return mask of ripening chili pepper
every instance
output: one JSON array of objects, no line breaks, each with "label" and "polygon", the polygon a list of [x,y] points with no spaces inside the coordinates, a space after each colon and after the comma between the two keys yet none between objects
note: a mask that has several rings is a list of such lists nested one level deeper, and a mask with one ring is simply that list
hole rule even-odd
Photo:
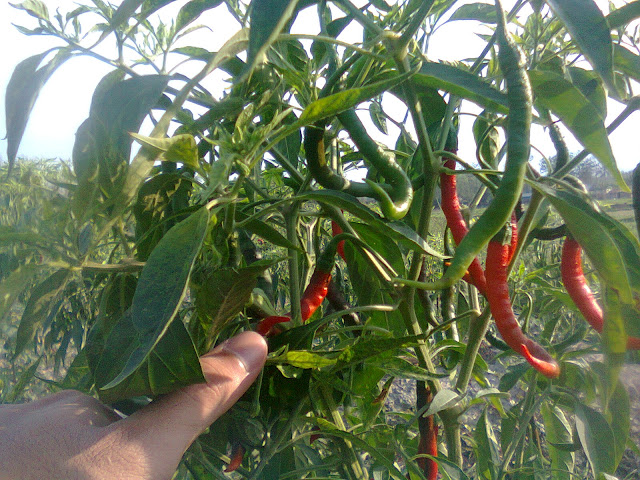
[{"label": "ripening chili pepper", "polygon": [[506,19],[499,1],[496,1],[497,13],[497,41],[499,48],[499,64],[504,76],[507,89],[507,101],[509,109],[506,128],[507,152],[506,166],[493,200],[459,244],[450,267],[440,279],[430,284],[430,289],[439,289],[449,286],[462,277],[474,260],[484,247],[501,229],[509,220],[521,194],[528,163],[530,148],[530,138],[532,94],[523,56],[514,41],[508,34],[505,27]]},{"label": "ripening chili pepper", "polygon": [[[602,333],[604,327],[603,312],[586,281],[582,267],[582,249],[579,243],[570,236],[567,236],[563,244],[561,263],[561,274],[562,280],[567,292],[578,309],[587,321],[597,333]],[[636,337],[628,337],[627,342],[627,349],[632,350],[636,350],[640,349],[640,338]]]},{"label": "ripening chili pepper", "polygon": [[[344,232],[343,231],[342,229],[336,222],[332,220],[331,223],[332,230],[332,234],[334,237]],[[337,252],[343,260],[347,261],[346,260],[344,249],[344,240],[339,242],[337,248]]]},{"label": "ripening chili pepper", "polygon": [[280,323],[288,322],[291,320],[289,316],[268,316],[260,321],[256,327],[256,332],[265,337],[270,337],[276,335],[277,333],[274,326]]},{"label": "ripening chili pepper", "polygon": [[343,239],[337,236],[332,238],[316,262],[316,266],[308,285],[301,298],[301,315],[303,322],[309,319],[322,303],[327,294],[330,282],[332,277],[331,273],[334,265],[338,246]]},{"label": "ripening chili pepper", "polygon": [[499,332],[503,340],[515,351],[521,355],[538,371],[549,378],[557,378],[560,373],[560,367],[554,358],[550,356],[546,350],[534,341],[526,337],[522,331],[515,317],[512,307],[509,294],[507,269],[510,256],[510,242],[503,231],[492,239],[488,246],[486,260],[486,268],[485,273],[488,280],[486,297]]},{"label": "ripening chili pepper", "polygon": [[233,444],[231,455],[230,458],[230,462],[226,468],[225,468],[224,472],[228,473],[237,470],[240,466],[242,462],[245,452],[245,448],[238,442]]},{"label": "ripening chili pepper", "polygon": [[[449,175],[444,172],[440,174],[441,194],[441,207],[449,228],[456,244],[458,246],[468,232],[468,228],[460,210],[460,204],[457,192],[457,181],[455,175]],[[486,290],[486,281],[483,269],[477,257],[476,256],[468,268],[468,272],[471,282],[466,278],[467,272],[463,277],[463,279],[474,285],[482,295]],[[456,167],[455,160],[450,158],[445,161],[444,166],[454,171]]]},{"label": "ripening chili pepper", "polygon": [[[437,457],[438,453],[438,446],[437,441],[438,427],[432,414],[428,416],[419,416],[418,423],[420,437],[418,447],[418,454],[426,454]],[[429,458],[422,457],[417,459],[418,466],[421,468],[425,476],[429,480],[436,480],[438,476],[438,466],[437,462]],[[419,411],[432,401],[432,394],[430,388],[423,382],[416,382],[417,392],[416,406]]]}]

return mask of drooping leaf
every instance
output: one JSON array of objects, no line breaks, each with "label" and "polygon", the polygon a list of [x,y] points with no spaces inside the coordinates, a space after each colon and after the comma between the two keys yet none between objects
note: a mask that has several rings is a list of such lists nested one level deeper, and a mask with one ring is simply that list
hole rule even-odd
[{"label": "drooping leaf", "polygon": [[410,80],[418,86],[434,88],[445,91],[471,101],[484,108],[503,113],[507,113],[507,104],[506,95],[467,70],[449,64],[434,62],[424,62],[418,73]]},{"label": "drooping leaf", "polygon": [[131,132],[130,135],[141,144],[157,151],[157,160],[164,161],[181,163],[192,168],[197,169],[199,166],[198,158],[199,158],[197,145],[193,136],[188,134],[179,134],[169,138],[156,138],[148,137]]},{"label": "drooping leaf", "polygon": [[576,410],[576,427],[579,438],[595,477],[604,472],[611,473],[615,472],[615,463],[616,453],[614,437],[610,426],[602,414],[591,408],[582,404],[578,404]]},{"label": "drooping leaf", "polygon": [[637,81],[640,81],[640,57],[621,45],[615,43],[614,48],[614,61],[616,70],[619,71]]},{"label": "drooping leaf", "polygon": [[204,381],[197,353],[189,335],[180,319],[169,324],[165,333],[142,363],[129,375],[120,382],[108,384],[110,380],[126,367],[127,361],[145,341],[143,334],[133,325],[132,310],[128,310],[112,330],[106,341],[102,355],[94,373],[95,381],[101,400],[107,403],[136,396],[166,394],[178,388],[194,383]]},{"label": "drooping leaf", "polygon": [[549,71],[532,70],[528,73],[535,96],[535,100],[554,113],[573,134],[584,147],[591,152],[612,175],[623,191],[630,191],[617,166],[609,141],[603,118],[598,110],[591,101],[585,97],[579,89],[562,77]]},{"label": "drooping leaf", "polygon": [[266,260],[261,260],[241,269],[225,268],[217,270],[205,278],[197,288],[195,294],[197,311],[210,323],[209,330],[209,337],[214,338],[219,331],[231,320],[243,310],[249,301],[258,278],[265,270],[271,267],[277,262]]},{"label": "drooping leaf", "polygon": [[219,6],[222,2],[222,0],[191,0],[182,7],[179,12],[176,19],[175,31],[178,32],[187,26],[199,17],[205,11]]},{"label": "drooping leaf", "polygon": [[324,97],[309,104],[302,113],[298,121],[291,127],[292,131],[303,126],[316,122],[325,118],[332,117],[361,103],[377,96],[401,83],[415,74],[415,72],[407,72],[409,73],[394,76],[388,79],[366,85],[362,87],[346,90]]},{"label": "drooping leaf", "polygon": [[9,174],[13,167],[20,143],[27,125],[30,114],[42,88],[58,67],[71,57],[72,53],[67,49],[60,49],[49,63],[39,66],[51,50],[29,57],[18,64],[14,70],[8,83],[5,98],[6,125],[7,135],[7,159],[9,163]]},{"label": "drooping leaf", "polygon": [[541,408],[541,413],[544,421],[545,431],[545,439],[548,445],[551,462],[551,469],[555,472],[554,474],[558,480],[570,480],[575,466],[575,453],[561,449],[556,446],[562,444],[568,445],[574,443],[571,425],[561,409],[557,406],[544,403]]},{"label": "drooping leaf", "polygon": [[607,23],[612,30],[623,26],[640,17],[640,0],[634,0],[613,11],[606,16]]},{"label": "drooping leaf", "polygon": [[34,287],[30,297],[26,305],[18,328],[14,353],[14,358],[21,353],[34,338],[39,327],[43,324],[50,313],[55,300],[63,290],[70,278],[71,272],[66,269],[60,269],[36,286]]},{"label": "drooping leaf", "polygon": [[546,0],[547,3],[561,20],[584,55],[598,73],[609,88],[616,92],[613,74],[613,49],[610,28],[601,11],[593,0]]},{"label": "drooping leaf", "polygon": [[474,3],[463,5],[452,14],[448,21],[463,20],[474,20],[488,24],[495,24],[497,20],[496,10],[494,5],[482,3]]},{"label": "drooping leaf", "polygon": [[151,253],[141,274],[131,307],[132,324],[137,333],[139,340],[129,354],[125,365],[115,378],[111,379],[104,389],[112,389],[133,374],[145,361],[162,338],[175,318],[186,292],[190,275],[208,229],[209,213],[206,208],[202,208],[169,230]]},{"label": "drooping leaf", "polygon": [[487,418],[487,410],[484,408],[477,422],[473,435],[475,446],[474,450],[476,458],[476,469],[479,479],[485,479],[490,480],[497,477],[498,467],[500,459],[498,443],[493,429],[491,423]]},{"label": "drooping leaf", "polygon": [[265,52],[273,43],[294,14],[298,0],[253,0],[251,4],[250,27],[249,44],[247,54],[247,68],[244,75],[248,75],[262,59]]},{"label": "drooping leaf", "polygon": [[369,225],[377,229],[386,235],[401,242],[404,246],[414,251],[418,251],[439,258],[447,258],[428,245],[428,243],[409,227],[405,224],[401,222],[386,222],[378,215],[364,206],[353,197],[345,193],[329,190],[320,190],[303,194],[299,198],[303,200],[308,199],[332,205],[350,213],[363,220]]},{"label": "drooping leaf", "polygon": [[30,264],[20,266],[15,270],[11,272],[9,276],[0,283],[0,324],[1,324],[9,310],[12,306],[20,293],[24,290],[31,281],[39,269],[39,266]]}]

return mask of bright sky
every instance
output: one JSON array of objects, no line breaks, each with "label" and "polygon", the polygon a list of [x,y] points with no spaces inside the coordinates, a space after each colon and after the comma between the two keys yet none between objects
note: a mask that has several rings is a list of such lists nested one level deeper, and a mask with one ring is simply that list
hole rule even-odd
[{"label": "bright sky", "polygon": [[[30,157],[70,159],[76,130],[87,116],[93,90],[98,82],[111,68],[98,61],[87,57],[70,59],[51,78],[41,93],[33,111],[19,150],[19,156]],[[33,27],[36,21],[25,13],[9,6],[8,2],[0,1],[0,44],[4,46],[0,51],[0,110],[0,137],[5,134],[4,95],[9,78],[16,64],[27,57],[44,51],[58,44],[56,39],[45,37],[30,37],[20,34],[10,23],[16,23]],[[487,33],[472,22],[453,22],[440,28],[430,47],[429,56],[434,59],[457,60],[474,56],[479,53],[483,46],[474,33]],[[638,144],[640,127],[640,114],[635,113],[610,137],[615,157],[621,170],[631,170],[640,160]],[[204,46],[213,52],[240,27],[222,5],[198,22],[216,26],[214,31],[200,31],[190,44]],[[466,158],[474,158],[475,149],[471,135],[471,116],[462,117],[460,145],[460,154]],[[309,20],[315,15],[315,11],[299,19],[294,28],[295,33],[309,33],[318,32],[317,23]],[[547,155],[554,155],[554,150],[546,134],[540,129],[534,132],[533,143]],[[50,13],[59,7],[63,13],[74,8],[75,3],[65,0],[46,0]],[[609,101],[607,124],[611,122],[623,108],[619,103]],[[6,140],[0,140],[0,160],[6,160]],[[570,149],[576,152],[582,148],[567,133]],[[389,128],[390,139],[384,143],[393,145],[398,129]],[[480,111],[472,105],[466,105],[463,110],[476,113]],[[606,0],[598,0],[598,4],[607,5]],[[178,7],[186,2],[174,2]]]}]

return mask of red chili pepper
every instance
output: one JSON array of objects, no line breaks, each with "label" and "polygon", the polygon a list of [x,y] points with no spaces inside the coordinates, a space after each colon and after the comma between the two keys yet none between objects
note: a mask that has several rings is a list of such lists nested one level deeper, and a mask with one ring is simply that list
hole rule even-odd
[{"label": "red chili pepper", "polygon": [[[437,441],[438,427],[432,414],[426,417],[422,416],[418,419],[420,438],[418,448],[418,454],[428,454],[437,457],[438,453],[438,446]],[[418,465],[424,473],[425,477],[429,480],[436,480],[438,476],[438,465],[436,461],[429,458],[421,457],[417,459]],[[418,383],[417,388],[423,388],[422,396],[425,395],[424,399],[419,399],[417,405],[422,405],[422,400],[426,401],[425,405],[432,401],[432,395],[429,386],[421,386],[425,384]]]},{"label": "red chili pepper", "polygon": [[230,462],[223,472],[227,473],[235,471],[241,465],[245,452],[245,448],[238,442],[233,444],[231,455],[230,458]]},{"label": "red chili pepper", "polygon": [[286,316],[270,316],[261,320],[256,327],[256,332],[265,337],[270,337],[276,335],[277,333],[273,327],[278,324],[290,321],[290,317]]},{"label": "red chili pepper", "polygon": [[[569,295],[574,303],[587,321],[598,333],[602,333],[604,325],[603,316],[603,312],[586,281],[582,267],[582,249],[579,243],[571,237],[567,236],[563,244],[561,264],[561,274],[563,283]],[[636,337],[628,337],[627,342],[627,349],[632,350],[636,350],[640,349],[640,338]]]},{"label": "red chili pepper", "polygon": [[[444,173],[440,173],[441,195],[441,207],[447,221],[447,224],[457,245],[458,246],[468,231],[467,225],[460,211],[460,204],[457,192],[457,183],[455,175],[451,175]],[[484,295],[487,287],[485,275],[478,259],[475,258],[468,269],[471,276],[472,283]],[[455,160],[451,159],[447,159],[443,165],[448,169],[455,170],[456,166]],[[452,153],[457,153],[453,150]]]},{"label": "red chili pepper", "polygon": [[301,298],[301,312],[302,320],[304,321],[308,320],[322,303],[327,294],[330,281],[332,277],[330,272],[325,271],[319,267],[319,264],[311,277],[308,285]]},{"label": "red chili pepper", "polygon": [[[332,219],[331,224],[332,230],[332,234],[334,237],[343,232],[342,228],[334,221]],[[344,249],[344,240],[343,240],[338,243],[337,250],[337,252],[343,260],[347,261],[346,260]]]},{"label": "red chili pepper", "polygon": [[504,235],[498,234],[489,242],[486,259],[486,276],[489,280],[487,291],[487,299],[498,330],[503,340],[515,351],[521,355],[538,371],[549,378],[557,378],[560,373],[560,367],[554,358],[550,356],[546,350],[534,341],[526,337],[519,326],[512,308],[509,294],[507,268],[510,256],[510,244],[503,243]]}]

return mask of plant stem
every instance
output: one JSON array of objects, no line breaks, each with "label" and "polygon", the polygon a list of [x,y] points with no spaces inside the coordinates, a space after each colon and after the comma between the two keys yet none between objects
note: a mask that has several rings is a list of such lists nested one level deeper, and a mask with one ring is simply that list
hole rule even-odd
[{"label": "plant stem", "polygon": [[[299,258],[297,250],[290,248],[288,252],[289,278],[291,309],[291,314],[294,324],[301,324],[301,308],[300,304],[301,296],[300,279]],[[299,206],[299,202],[294,202],[283,210],[283,214],[285,222],[287,238],[292,244],[296,245],[299,243],[297,233],[298,212]]]},{"label": "plant stem", "polygon": [[480,315],[475,314],[471,316],[467,345],[458,376],[455,387],[458,392],[463,393],[467,390],[472,374],[479,348],[489,326],[490,320],[490,308],[486,308]]}]

